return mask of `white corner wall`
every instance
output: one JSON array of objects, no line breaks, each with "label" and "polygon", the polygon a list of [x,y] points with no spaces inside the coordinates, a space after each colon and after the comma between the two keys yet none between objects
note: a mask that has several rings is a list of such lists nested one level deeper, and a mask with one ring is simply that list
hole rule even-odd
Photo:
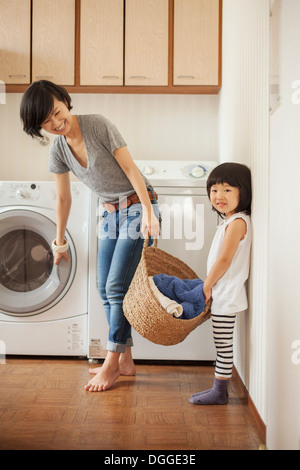
[{"label": "white corner wall", "polygon": [[263,421],[266,422],[266,320],[268,308],[268,238],[269,226],[268,221],[269,199],[269,0],[223,0],[223,80],[220,98],[219,129],[219,150],[221,162],[234,161],[246,164],[251,168],[252,175],[253,197],[252,211],[253,235],[251,274],[249,285],[249,311],[239,317],[236,330],[235,365],[248,390],[251,397]]},{"label": "white corner wall", "polygon": [[282,0],[279,27],[279,79],[280,107],[270,116],[270,208],[269,291],[269,305],[267,339],[267,448],[271,450],[300,450],[300,277],[299,271],[300,263],[300,224],[299,213],[300,155],[300,63],[299,59],[300,43],[300,31],[299,27],[300,9],[300,0]]}]

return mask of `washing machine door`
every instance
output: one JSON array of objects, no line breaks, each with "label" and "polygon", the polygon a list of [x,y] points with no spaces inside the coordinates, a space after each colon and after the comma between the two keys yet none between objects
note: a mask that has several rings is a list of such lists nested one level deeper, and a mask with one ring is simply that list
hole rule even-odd
[{"label": "washing machine door", "polygon": [[63,258],[58,265],[55,265],[51,249],[51,244],[56,235],[56,226],[53,220],[41,213],[30,209],[13,207],[0,211],[0,311],[6,314],[20,316],[36,315],[50,308],[55,304],[65,295],[72,283],[76,269],[76,251],[70,235],[67,231],[66,236],[70,247],[69,252],[70,262],[66,262]]}]

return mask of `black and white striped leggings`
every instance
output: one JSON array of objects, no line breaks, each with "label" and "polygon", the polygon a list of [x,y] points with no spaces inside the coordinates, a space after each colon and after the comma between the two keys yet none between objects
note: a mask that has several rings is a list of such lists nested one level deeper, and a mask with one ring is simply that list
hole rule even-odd
[{"label": "black and white striped leggings", "polygon": [[222,316],[216,315],[212,315],[213,336],[217,354],[216,364],[215,369],[215,376],[220,377],[228,378],[228,379],[232,376],[233,360],[233,338],[236,315],[232,314],[233,315],[226,315]]}]

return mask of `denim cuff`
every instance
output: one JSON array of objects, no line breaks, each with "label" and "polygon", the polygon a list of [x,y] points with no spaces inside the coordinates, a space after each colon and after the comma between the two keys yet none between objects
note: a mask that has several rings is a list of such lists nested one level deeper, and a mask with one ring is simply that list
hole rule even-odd
[{"label": "denim cuff", "polygon": [[127,346],[132,347],[133,345],[133,343],[132,338],[128,338],[126,342],[126,344],[116,343],[109,341],[107,341],[107,351],[122,353],[124,353],[126,349]]}]

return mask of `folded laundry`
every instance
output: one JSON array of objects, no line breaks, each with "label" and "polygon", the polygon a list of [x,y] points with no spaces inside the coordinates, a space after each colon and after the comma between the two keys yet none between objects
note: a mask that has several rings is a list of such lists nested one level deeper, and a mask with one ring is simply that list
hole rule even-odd
[{"label": "folded laundry", "polygon": [[173,300],[169,298],[162,294],[156,286],[153,280],[153,276],[149,276],[149,280],[150,286],[154,295],[157,299],[163,308],[174,317],[178,317],[177,318],[181,316],[183,312],[183,307]]},{"label": "folded laundry", "polygon": [[169,299],[173,300],[182,306],[183,310],[182,314],[177,318],[184,319],[190,319],[199,315],[205,309],[205,298],[203,292],[203,281],[200,279],[185,279],[183,280],[177,277],[164,274],[158,274],[153,276],[154,283],[160,292]]}]

